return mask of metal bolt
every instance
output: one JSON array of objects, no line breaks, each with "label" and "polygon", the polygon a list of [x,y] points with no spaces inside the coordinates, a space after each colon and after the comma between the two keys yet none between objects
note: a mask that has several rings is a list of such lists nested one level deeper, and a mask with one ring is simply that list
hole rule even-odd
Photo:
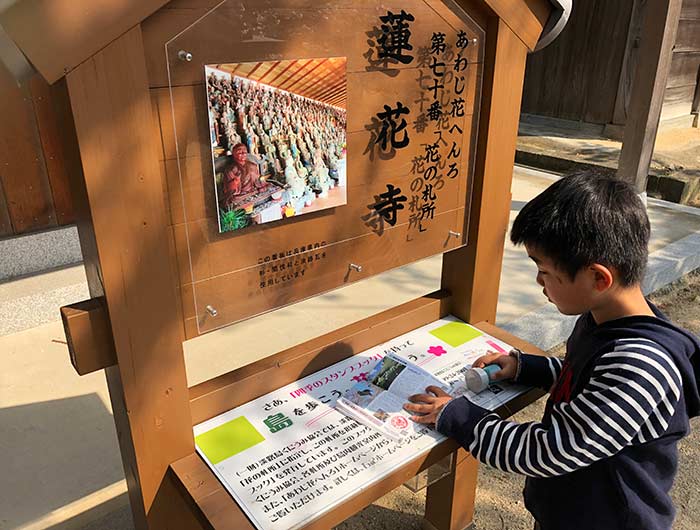
[{"label": "metal bolt", "polygon": [[357,272],[362,272],[362,267],[363,266],[352,263],[350,265],[349,263],[349,268],[356,271]]},{"label": "metal bolt", "polygon": [[215,317],[218,315],[218,311],[212,306],[211,305],[207,305],[205,308],[207,312],[210,316]]},{"label": "metal bolt", "polygon": [[191,53],[184,50],[180,50],[177,55],[179,59],[186,62],[190,62],[193,60],[193,56]]},{"label": "metal bolt", "polygon": [[477,44],[478,40],[476,37],[472,39],[472,43],[475,45]]},{"label": "metal bolt", "polygon": [[449,230],[449,234],[451,237],[455,237],[457,238],[461,237],[461,233],[460,232],[456,232],[451,230]]}]

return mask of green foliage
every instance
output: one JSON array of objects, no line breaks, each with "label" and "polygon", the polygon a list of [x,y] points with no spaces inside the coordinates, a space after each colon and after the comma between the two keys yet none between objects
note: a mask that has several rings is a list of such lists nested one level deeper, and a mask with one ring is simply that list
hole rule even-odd
[{"label": "green foliage", "polygon": [[226,210],[220,210],[220,223],[222,232],[238,230],[247,227],[250,223],[249,218],[242,209],[228,209]]},{"label": "green foliage", "polygon": [[387,390],[388,390],[394,380],[406,366],[386,357],[382,361],[382,366],[379,372],[371,382],[375,385]]}]

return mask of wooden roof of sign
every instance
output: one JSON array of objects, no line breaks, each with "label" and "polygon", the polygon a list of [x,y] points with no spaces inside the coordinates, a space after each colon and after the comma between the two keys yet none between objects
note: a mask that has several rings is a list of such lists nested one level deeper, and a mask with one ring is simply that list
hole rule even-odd
[{"label": "wooden roof of sign", "polygon": [[[177,8],[180,0],[95,0],[89,2],[72,0],[17,0],[0,12],[0,24],[34,67],[49,83],[53,83],[121,35],[167,4],[167,8]],[[549,16],[552,4],[559,5],[557,0],[482,0],[486,5],[508,25],[530,50],[534,50]],[[202,8],[211,8],[219,4],[221,0],[199,0]],[[459,4],[469,6],[478,2],[471,0],[460,0]]]},{"label": "wooden roof of sign", "polygon": [[[166,4],[168,0],[93,0],[87,1],[65,0],[20,0],[9,5],[0,15],[0,23],[36,69],[51,84],[71,70]],[[213,5],[219,2],[207,2]]]}]

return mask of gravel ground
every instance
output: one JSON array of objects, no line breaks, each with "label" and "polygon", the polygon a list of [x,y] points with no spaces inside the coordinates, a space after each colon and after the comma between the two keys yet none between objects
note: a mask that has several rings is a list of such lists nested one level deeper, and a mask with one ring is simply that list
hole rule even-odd
[{"label": "gravel ground", "polygon": [[[476,530],[531,530],[534,522],[524,507],[521,494],[525,479],[517,475],[506,473],[481,465],[479,473],[475,512]],[[386,529],[417,530],[421,528],[425,499],[425,493],[414,494],[406,488],[401,487],[383,497],[372,505],[337,527],[338,530],[375,530]],[[700,505],[700,422],[697,417],[692,423],[693,432],[679,444],[679,470],[672,493],[677,512],[674,530],[697,530],[700,526],[700,513],[696,510]],[[652,300],[676,323],[700,335],[700,269],[651,296]],[[545,398],[542,398],[513,417],[515,421],[523,422],[539,420],[543,414]],[[562,345],[548,352],[554,355],[563,355],[564,350]]]},{"label": "gravel ground", "polygon": [[[521,120],[517,146],[518,154],[516,158],[522,162],[543,169],[560,172],[567,166],[567,162],[584,163],[615,169],[617,168],[623,142],[592,134],[588,131],[580,133],[551,124],[532,124]],[[654,177],[663,177],[669,186],[674,180],[677,185],[689,184],[682,199],[684,203],[695,206],[700,206],[700,130],[696,128],[667,128],[658,131],[649,173]],[[650,179],[649,191],[652,196],[678,202],[679,194],[664,192],[652,183],[657,179]]]}]

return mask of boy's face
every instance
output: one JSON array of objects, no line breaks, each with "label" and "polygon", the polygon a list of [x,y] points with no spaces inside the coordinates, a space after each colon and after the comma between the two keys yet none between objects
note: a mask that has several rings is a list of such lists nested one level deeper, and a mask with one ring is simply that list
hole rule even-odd
[{"label": "boy's face", "polygon": [[598,281],[596,271],[591,269],[582,269],[572,281],[570,276],[564,271],[555,266],[551,259],[533,247],[525,245],[529,257],[536,263],[538,271],[536,279],[537,283],[543,287],[543,293],[557,308],[564,315],[578,315],[593,309],[599,294]]}]

